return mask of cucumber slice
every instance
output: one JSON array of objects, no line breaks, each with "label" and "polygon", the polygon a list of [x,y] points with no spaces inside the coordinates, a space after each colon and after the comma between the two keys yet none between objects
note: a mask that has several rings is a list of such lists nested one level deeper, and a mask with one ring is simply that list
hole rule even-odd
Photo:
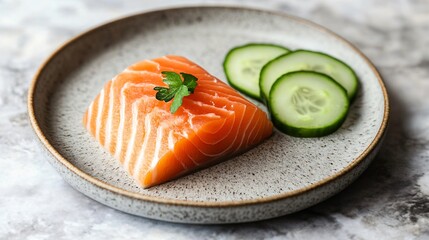
[{"label": "cucumber slice", "polygon": [[347,65],[343,62],[333,57],[323,53],[303,50],[296,50],[298,51],[291,52],[278,57],[269,62],[262,68],[260,76],[260,86],[262,98],[268,99],[271,87],[276,80],[282,75],[289,72],[304,70],[314,71],[326,74],[331,77],[346,89],[349,100],[352,101],[356,94],[358,87],[358,79],[354,71]]},{"label": "cucumber slice", "polygon": [[289,73],[281,76],[272,86],[269,97],[269,107],[271,111],[273,123],[281,131],[289,135],[300,137],[318,137],[327,135],[338,129],[345,120],[349,106],[349,101],[345,89],[329,76],[324,74],[310,71],[300,71]]},{"label": "cucumber slice", "polygon": [[281,46],[269,44],[263,44],[251,43],[231,49],[226,56],[223,65],[226,76],[229,84],[241,92],[255,99],[260,99],[259,78],[261,68],[270,60],[288,52],[289,50]]}]

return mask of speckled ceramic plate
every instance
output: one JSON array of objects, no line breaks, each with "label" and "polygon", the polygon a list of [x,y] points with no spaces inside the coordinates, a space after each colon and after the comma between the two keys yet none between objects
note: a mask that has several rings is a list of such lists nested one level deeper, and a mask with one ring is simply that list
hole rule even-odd
[{"label": "speckled ceramic plate", "polygon": [[[52,164],[69,184],[86,195],[106,205],[135,215],[175,222],[196,223],[228,223],[252,221],[275,217],[294,212],[315,204],[342,190],[361,174],[374,157],[382,141],[388,118],[388,105],[387,94],[379,74],[367,58],[348,42],[328,30],[308,21],[282,14],[258,10],[228,7],[187,7],[185,8],[167,9],[144,13],[111,22],[84,33],[69,41],[53,54],[38,71],[30,87],[28,100],[29,112],[32,125]],[[345,61],[356,71],[360,79],[361,87],[345,123],[338,131],[326,137],[305,139],[290,137],[277,132],[264,143],[244,154],[212,167],[150,189],[139,188],[115,160],[87,133],[81,123],[82,116],[89,103],[107,81],[126,67],[139,60],[170,54],[183,55],[193,60],[221,79],[226,79],[222,70],[222,60],[230,48],[249,42],[264,42],[280,44],[293,49],[302,48],[326,52]]]}]

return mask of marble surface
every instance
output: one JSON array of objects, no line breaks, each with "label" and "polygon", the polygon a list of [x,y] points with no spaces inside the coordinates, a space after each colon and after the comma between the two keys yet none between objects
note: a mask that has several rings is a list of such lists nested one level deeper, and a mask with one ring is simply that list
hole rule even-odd
[{"label": "marble surface", "polygon": [[382,73],[389,91],[392,109],[390,127],[384,146],[372,165],[357,181],[341,193],[322,203],[304,211],[272,220],[246,224],[202,226],[173,224],[136,217],[106,207],[84,196],[67,185],[48,163],[36,143],[26,115],[26,94],[29,83],[37,68],[52,51],[69,38],[100,23],[129,14],[159,7],[174,6],[192,3],[205,4],[215,2],[199,1],[132,1],[127,2],[116,0],[90,1],[59,1],[41,0],[36,2],[28,0],[0,0],[0,239],[216,239],[429,239],[429,102],[427,98],[429,90],[429,4],[426,0],[369,1],[312,0],[301,3],[297,1],[216,1],[217,3],[246,5],[278,10],[309,19],[327,27],[345,37],[358,47],[372,60]]}]

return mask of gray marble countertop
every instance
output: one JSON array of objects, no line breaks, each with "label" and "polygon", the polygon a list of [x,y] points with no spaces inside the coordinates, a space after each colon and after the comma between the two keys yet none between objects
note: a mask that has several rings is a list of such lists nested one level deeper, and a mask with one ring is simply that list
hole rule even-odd
[{"label": "gray marble countertop", "polygon": [[383,75],[390,95],[391,107],[391,122],[384,146],[369,169],[354,183],[344,191],[324,202],[301,212],[271,220],[245,224],[200,226],[167,223],[133,216],[111,209],[86,197],[66,184],[45,159],[37,145],[27,118],[26,105],[26,95],[29,83],[37,68],[51,52],[68,39],[81,32],[106,21],[126,15],[160,7],[174,6],[192,3],[205,4],[216,2],[199,1],[132,1],[106,0],[100,1],[0,0],[0,239],[217,239],[429,239],[429,5],[426,0],[369,1],[312,0],[303,2],[295,1],[215,1],[222,4],[246,5],[281,11],[308,19],[325,26],[338,33],[359,47],[375,64]]}]

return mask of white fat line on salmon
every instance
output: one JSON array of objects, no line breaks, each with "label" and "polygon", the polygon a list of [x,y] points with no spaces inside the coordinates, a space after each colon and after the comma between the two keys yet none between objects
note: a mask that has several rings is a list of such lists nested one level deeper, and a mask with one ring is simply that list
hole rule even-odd
[{"label": "white fat line on salmon", "polygon": [[[184,150],[182,151],[175,151],[175,141],[176,143],[178,142],[184,138],[184,136],[179,133],[176,132],[172,129],[175,129],[175,126],[182,126],[184,123],[185,125],[184,118],[182,117],[180,117],[175,119],[174,118],[172,126],[170,125],[169,124],[171,130],[169,131],[168,136],[168,147],[170,151],[174,156],[179,162],[185,171],[187,168],[183,161],[182,157],[180,157],[175,153],[178,152],[188,152]],[[196,163],[192,158],[189,158],[195,165]],[[175,137],[175,135],[177,135],[180,137]]]},{"label": "white fat line on salmon", "polygon": [[[207,101],[211,104],[204,103],[202,104],[220,109],[225,109],[225,105],[224,105],[221,107],[217,105],[215,101],[211,100],[209,100]],[[203,95],[201,96],[205,98],[203,99],[213,99],[213,94],[211,93],[203,92],[199,92],[195,95]],[[217,96],[216,98],[225,100],[225,102],[231,102],[231,100],[225,97],[221,96]],[[231,111],[232,112],[233,110],[226,109],[227,111]],[[240,103],[240,105],[246,105],[241,103]]]},{"label": "white fat line on salmon", "polygon": [[152,60],[145,60],[150,63],[156,64],[157,68],[158,73],[159,72],[161,67],[160,64]]},{"label": "white fat line on salmon", "polygon": [[[203,152],[195,145],[193,141],[190,141],[189,136],[193,135],[195,139],[198,139],[205,144],[206,144],[196,132],[191,129],[193,128],[186,128],[191,132],[189,132],[184,129],[183,131],[179,132],[175,132],[174,134],[179,136],[176,141],[178,142],[182,139],[180,138],[184,138],[188,139],[189,143],[195,150],[199,152],[203,155],[210,157],[216,157],[219,155],[217,154],[208,154]],[[193,152],[194,151],[177,150],[176,148],[177,152],[182,152],[185,153],[195,166],[201,165],[195,160],[197,160],[187,153]],[[189,101],[193,104],[197,105],[198,106],[205,106],[209,108],[219,108],[204,103],[199,101],[193,100],[188,99],[187,101]],[[198,114],[198,116],[207,116],[219,119],[222,117],[214,113],[206,113],[204,114]],[[186,166],[183,162],[181,157],[179,157],[175,154],[176,152],[173,152],[176,158],[181,164],[182,166],[185,170],[184,169],[185,172],[187,168]],[[221,109],[221,110],[226,112],[224,113],[229,115],[227,116],[232,116],[233,112],[228,110]],[[221,140],[228,136],[226,135],[222,135],[225,137],[219,140],[220,142]],[[191,114],[193,114],[188,111],[188,112],[185,111],[186,113]],[[225,123],[225,119],[222,125],[222,127]],[[175,150],[175,145],[174,148]]]},{"label": "white fat line on salmon", "polygon": [[157,86],[156,84],[148,83],[144,82],[138,83],[134,83],[128,82],[124,84],[123,89],[124,90],[128,89],[132,87],[140,87],[144,89],[147,88],[153,90],[153,88]]},{"label": "white fat line on salmon", "polygon": [[[202,142],[205,144],[216,144],[224,140],[224,139],[229,136],[226,134],[222,134],[223,138],[218,138],[216,142],[211,142],[213,141],[207,142],[203,139],[200,138],[198,134],[197,136],[200,140]],[[224,118],[222,123],[223,124],[218,127],[218,131],[216,132],[210,132],[202,130],[199,130],[211,135],[216,135],[218,133],[219,129],[222,129],[225,125],[227,122],[227,118]],[[206,115],[210,115],[210,112],[209,114]],[[232,124],[231,126],[233,126]],[[202,129],[204,129],[203,127]],[[220,117],[219,118],[220,120]]]},{"label": "white fat line on salmon", "polygon": [[189,73],[188,69],[183,69],[183,67],[191,68],[192,70],[193,71],[199,71],[199,74],[198,72],[192,72],[192,76],[193,75],[199,79],[197,80],[203,80],[203,79],[212,82],[217,82],[218,80],[212,76],[199,66],[197,65],[192,65],[190,64],[186,61],[182,61],[170,58],[169,56],[164,56],[160,58],[162,58],[182,66],[178,67],[180,66],[169,67],[168,69],[169,71],[180,72],[184,72]]},{"label": "white fat line on salmon", "polygon": [[249,102],[237,94],[239,93],[224,91],[222,90],[225,90],[221,88],[221,89],[216,88],[216,86],[206,86],[200,85],[201,87],[199,91],[197,92],[208,94],[214,99],[221,98],[230,98],[235,102],[237,102],[241,104],[246,104]]},{"label": "white fat line on salmon", "polygon": [[184,111],[188,116],[187,121],[192,129],[194,128],[193,119],[195,116],[198,116],[193,114],[187,109],[184,109]]},{"label": "white fat line on salmon", "polygon": [[175,133],[173,129],[169,131],[168,136],[168,147],[170,151],[180,163],[183,168],[186,169],[187,169],[185,164],[183,162],[181,158],[180,158],[176,155],[175,146],[175,141],[176,143],[180,141],[180,138],[174,137]]},{"label": "white fat line on salmon", "polygon": [[207,117],[212,119],[213,120],[222,118],[220,116],[214,113],[204,113],[206,114],[201,114],[189,116],[188,120],[188,124],[189,123],[191,128],[194,128],[193,119],[198,116],[199,117]]},{"label": "white fat line on salmon", "polygon": [[242,105],[246,105],[248,104],[245,100],[240,97],[235,96],[228,93],[222,93],[222,95],[220,95],[219,96],[218,91],[211,89],[205,89],[205,91],[199,91],[204,93],[209,94],[215,97],[216,98],[225,98],[232,102],[236,104]]},{"label": "white fat line on salmon", "polygon": [[123,142],[123,134],[125,126],[125,109],[126,107],[125,96],[123,93],[124,87],[122,90],[121,88],[120,101],[120,110],[119,125],[117,133],[117,139],[115,152],[115,156],[118,160],[119,158],[122,150]]},{"label": "white fat line on salmon", "polygon": [[[255,142],[259,142],[259,140],[257,140],[262,138],[262,131],[264,131],[264,129],[258,131],[254,134],[252,135],[254,135],[252,141],[249,141],[248,145],[250,145],[252,143],[254,144]],[[262,125],[262,122],[258,124],[258,128],[256,129],[260,129],[265,126]]]},{"label": "white fat line on salmon", "polygon": [[113,117],[114,97],[114,84],[117,78],[118,77],[114,77],[111,81],[109,94],[108,113],[106,123],[107,121],[105,132],[105,147],[108,149],[110,149],[111,140],[112,124],[113,126],[112,120],[113,122]]},{"label": "white fat line on salmon", "polygon": [[100,130],[102,123],[102,112],[104,105],[104,98],[105,92],[104,87],[101,91],[100,96],[98,102],[98,109],[96,119],[96,124],[95,135],[96,139],[100,141]]},{"label": "white fat line on salmon", "polygon": [[173,151],[174,149],[174,144],[175,140],[174,142],[173,130],[170,130],[168,136],[168,146],[169,150]]},{"label": "white fat line on salmon", "polygon": [[191,99],[186,99],[191,101],[198,106],[201,106],[199,107],[206,105],[206,104],[200,101],[193,100]]},{"label": "white fat line on salmon", "polygon": [[[233,116],[233,111],[222,108],[220,108],[216,106],[208,105],[208,104],[195,100],[187,99],[184,101],[189,101],[189,102],[198,106],[205,106],[210,109],[213,108],[217,109],[224,112],[225,116],[226,114],[228,118],[229,117]],[[197,116],[206,116],[212,118],[218,119],[222,118],[222,117],[216,114],[211,112],[211,113],[200,114]],[[197,135],[194,136],[197,138],[202,142],[206,144],[211,144],[213,143],[208,143],[202,139]],[[221,141],[228,136],[223,134],[224,138],[220,138],[217,142],[214,143],[217,143]],[[225,118],[221,127],[220,125],[219,129],[223,127],[226,122],[226,120]],[[206,95],[208,94],[203,94]],[[209,133],[212,134],[214,133]]]},{"label": "white fat line on salmon", "polygon": [[[176,154],[176,152],[180,152],[185,153],[195,166],[197,166],[199,165],[198,162],[196,162],[194,158],[187,153],[191,152],[193,151],[188,151],[189,149],[187,150],[183,149],[181,150],[180,150],[173,152],[177,160],[179,160],[181,164],[185,170],[188,169],[186,166],[183,162],[182,158],[178,157]],[[187,139],[189,142],[194,148],[200,152],[198,148],[197,147],[193,142],[188,139]],[[175,133],[180,136],[177,141],[177,142],[181,140],[180,137],[184,137],[179,133]],[[195,132],[191,130],[194,134],[195,134]]]},{"label": "white fat line on salmon", "polygon": [[259,129],[261,129],[258,133],[257,131],[257,135],[256,133],[252,142],[254,143],[257,142],[257,143],[261,141],[263,137],[263,131],[265,131],[266,127],[267,126],[262,126],[262,122],[259,127]]},{"label": "white fat line on salmon", "polygon": [[[249,132],[248,132],[250,124],[250,122],[251,124],[254,117],[258,110],[259,109],[253,108],[254,110],[252,115],[251,118],[247,118],[246,121],[247,121],[247,125],[244,127],[246,128],[241,131],[242,132],[246,134],[242,134],[240,143],[238,147],[237,148],[237,149],[241,149],[243,144],[243,142],[246,136],[249,136]],[[245,113],[247,113],[248,110],[246,109]]]},{"label": "white fat line on salmon", "polygon": [[91,127],[91,121],[93,109],[94,101],[92,101],[88,109],[87,119],[87,123],[86,127],[91,133],[90,125]]},{"label": "white fat line on salmon", "polygon": [[214,113],[205,113],[207,114],[202,114],[199,116],[206,116],[212,118],[216,118],[217,119],[222,118],[220,116]]},{"label": "white fat line on salmon", "polygon": [[146,74],[152,75],[154,76],[158,76],[156,77],[160,76],[160,73],[157,73],[145,70],[136,70],[128,69],[128,68],[124,70],[123,73],[132,73],[141,75]]},{"label": "white fat line on salmon", "polygon": [[125,169],[129,170],[129,166],[132,154],[137,146],[135,146],[135,139],[137,134],[138,116],[138,106],[139,102],[134,102],[132,106],[132,122],[131,133],[131,137],[128,143],[127,149],[125,155],[125,159],[123,164],[125,168]]},{"label": "white fat line on salmon", "polygon": [[[253,125],[249,132],[247,142],[246,140],[246,145],[244,146],[248,147],[251,141],[250,139],[251,137],[254,133],[257,128],[258,130],[262,121],[259,120],[261,120],[261,116],[262,115],[258,114],[257,118],[254,122],[252,118],[252,121],[256,124],[253,124]],[[252,141],[253,143],[253,140]]]},{"label": "white fat line on salmon", "polygon": [[152,129],[151,122],[151,113],[149,113],[145,115],[144,124],[145,122],[145,135],[142,146],[138,155],[137,162],[135,165],[134,170],[134,176],[137,180],[139,178],[140,174],[145,158],[145,154],[147,146],[149,139],[149,135],[150,137]]},{"label": "white fat line on salmon", "polygon": [[[239,131],[232,131],[235,129],[234,126],[236,120],[236,116],[234,113],[233,118],[233,122],[230,126],[229,132],[227,134],[223,133],[221,134],[225,136],[225,137],[221,139],[218,139],[215,144],[216,144],[228,137],[229,137],[230,134],[235,132],[236,134],[233,141],[229,144],[228,148],[223,149],[223,151],[215,154],[202,153],[205,154],[207,156],[216,157],[223,154],[227,153],[229,150],[233,148],[235,140],[236,140],[238,135]],[[226,117],[221,128],[218,129],[224,128],[223,127],[227,121]],[[216,135],[218,133],[213,133],[213,135]],[[239,129],[238,127],[237,129]],[[208,144],[207,142],[206,144]]]},{"label": "white fat line on salmon", "polygon": [[[190,62],[177,60],[175,59],[169,57],[171,56],[163,56],[162,58],[177,64],[178,65],[183,65],[180,67],[187,67],[193,69],[193,71],[203,71],[202,68],[197,65],[192,65],[188,63]],[[177,66],[174,67],[178,69],[178,70],[182,72],[186,70],[181,69]],[[197,73],[192,73],[193,75]]]},{"label": "white fat line on salmon", "polygon": [[123,136],[125,127],[125,123],[126,119],[125,112],[126,105],[127,105],[124,92],[130,87],[133,86],[139,86],[146,87],[147,85],[152,86],[153,86],[153,84],[139,83],[134,83],[126,82],[121,89],[120,94],[120,112],[119,125],[117,135],[117,139],[115,151],[115,157],[120,160],[120,156],[123,148]]},{"label": "white fat line on salmon", "polygon": [[157,129],[157,133],[155,146],[154,155],[151,164],[151,169],[155,168],[157,164],[160,159],[159,158],[159,151],[160,153],[162,139],[164,135],[164,128],[163,126],[159,126]]},{"label": "white fat line on salmon", "polygon": [[[234,145],[237,140],[238,135],[239,135],[238,133],[240,132],[241,126],[245,118],[245,114],[244,114],[246,111],[247,106],[244,106],[245,109],[242,111],[243,115],[239,118],[238,119],[240,119],[240,120],[239,125],[235,128],[236,130],[236,134],[234,140],[232,141],[231,148]],[[235,119],[237,119],[237,117],[236,116],[237,114],[235,114]],[[233,152],[237,151],[237,149],[233,151]]]},{"label": "white fat line on salmon", "polygon": [[188,139],[189,136],[186,130],[182,130],[184,131],[180,132],[180,135],[187,139]]},{"label": "white fat line on salmon", "polygon": [[[213,145],[218,143],[224,139],[228,137],[228,134],[222,134],[223,138],[215,142],[216,143],[204,141],[204,139],[200,137],[199,133],[202,131],[196,132],[192,130],[191,130],[194,134],[194,141],[189,141],[190,144],[199,152],[203,155],[211,158],[214,157],[216,157],[220,155],[219,153],[214,153],[216,154],[211,153],[203,152],[198,146],[194,144],[195,140],[199,141],[206,145],[210,145],[213,146]],[[218,128],[221,129],[222,129],[226,122],[227,122],[226,119],[222,119],[224,120],[222,124],[223,125]],[[208,134],[216,135],[218,134],[218,130],[217,132],[211,132]],[[199,165],[194,159],[190,157],[194,164]],[[232,126],[233,126],[232,124],[229,132],[231,132]],[[224,150],[222,153],[225,152]]]},{"label": "white fat line on salmon", "polygon": [[[196,100],[189,98],[185,98],[184,101],[188,101],[195,105],[199,106],[200,107],[204,106],[210,109],[214,108],[224,112],[225,114],[229,114],[234,112],[223,107],[219,107],[215,105],[205,103],[201,101]],[[210,95],[206,93],[197,93],[194,95],[202,94],[205,99],[209,99],[212,95]],[[210,103],[214,103],[214,102],[210,100]],[[219,115],[215,114],[215,115],[220,117]]]}]

